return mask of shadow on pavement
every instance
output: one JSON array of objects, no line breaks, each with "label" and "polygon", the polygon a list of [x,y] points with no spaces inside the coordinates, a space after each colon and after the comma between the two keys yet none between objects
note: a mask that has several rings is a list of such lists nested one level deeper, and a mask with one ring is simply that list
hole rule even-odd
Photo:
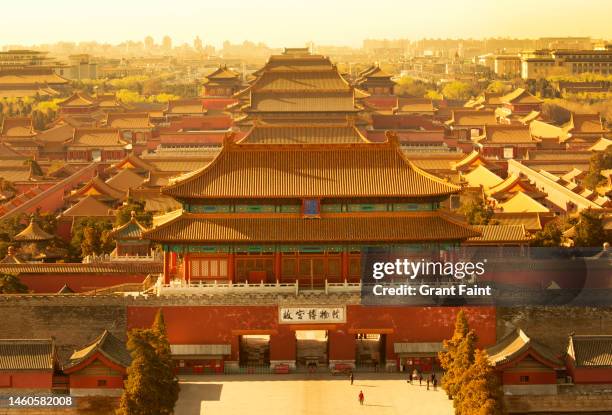
[{"label": "shadow on pavement", "polygon": [[186,415],[201,415],[202,402],[213,401],[220,401],[223,384],[212,384],[208,383],[204,384],[198,383],[187,383],[181,382],[180,387],[180,391],[181,397],[175,409],[175,414]]}]

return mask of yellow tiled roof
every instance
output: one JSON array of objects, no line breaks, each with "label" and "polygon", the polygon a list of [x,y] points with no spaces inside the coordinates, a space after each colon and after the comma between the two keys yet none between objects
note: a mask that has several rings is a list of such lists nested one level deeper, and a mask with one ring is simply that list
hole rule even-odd
[{"label": "yellow tiled roof", "polygon": [[517,192],[513,197],[509,199],[505,202],[498,205],[499,208],[504,212],[538,212],[542,213],[549,212],[549,209],[544,206],[529,196],[522,192]]},{"label": "yellow tiled roof", "polygon": [[96,148],[107,147],[123,147],[128,143],[119,137],[118,130],[111,128],[77,128],[75,131],[73,140],[69,145],[72,147],[92,147]]},{"label": "yellow tiled roof", "polygon": [[503,179],[482,165],[480,165],[475,168],[469,172],[462,175],[462,176],[467,182],[470,187],[477,187],[482,186],[485,188],[490,188],[495,186],[503,182]]},{"label": "yellow tiled roof", "polygon": [[29,224],[26,228],[12,238],[16,241],[21,241],[25,242],[32,241],[41,241],[50,240],[54,238],[54,236],[46,232],[42,229],[40,227],[33,218],[32,218]]},{"label": "yellow tiled roof", "polygon": [[500,98],[500,101],[504,103],[521,104],[541,104],[543,101],[538,98],[534,96],[523,88],[518,88],[513,91],[507,94]]},{"label": "yellow tiled roof", "polygon": [[496,144],[532,144],[541,140],[532,137],[528,126],[516,125],[486,125],[484,128],[484,136],[477,141],[481,144],[485,143]]},{"label": "yellow tiled roof", "polygon": [[62,216],[73,217],[86,217],[90,216],[95,217],[109,217],[113,215],[110,212],[110,207],[91,196],[87,196],[62,213]]},{"label": "yellow tiled roof", "polygon": [[133,128],[138,129],[151,128],[154,126],[149,122],[149,113],[109,113],[107,116],[106,125],[112,128],[129,129]]},{"label": "yellow tiled roof", "polygon": [[406,160],[396,140],[392,142],[355,144],[328,144],[317,146],[313,145],[305,147],[290,145],[225,144],[220,154],[206,167],[196,174],[165,188],[163,192],[174,197],[190,198],[291,197],[319,197],[400,196],[409,197],[446,195],[458,192],[460,188],[419,169]]},{"label": "yellow tiled roof", "polygon": [[261,93],[253,94],[250,106],[245,110],[248,112],[354,112],[358,111],[354,104],[353,93],[349,91],[344,92],[318,92],[310,94],[294,93]]},{"label": "yellow tiled roof", "polygon": [[495,225],[477,225],[473,227],[481,232],[481,236],[469,238],[466,242],[470,244],[475,243],[524,243],[529,241],[532,239],[528,234],[524,226],[522,225],[506,225],[499,224]]},{"label": "yellow tiled roof", "polygon": [[328,125],[318,125],[269,125],[265,126],[257,125],[250,130],[239,142],[243,144],[247,143],[260,144],[312,144],[335,143],[358,143],[369,142],[354,126]]},{"label": "yellow tiled roof", "polygon": [[438,212],[420,212],[418,213],[385,215],[369,214],[365,215],[327,214],[318,219],[306,219],[279,214],[275,216],[264,216],[238,217],[234,215],[216,216],[208,214],[196,214],[184,213],[179,216],[169,216],[170,220],[159,224],[151,230],[144,232],[143,237],[156,241],[208,242],[212,243],[229,242],[258,243],[268,242],[275,243],[327,242],[410,241],[439,240],[460,240],[480,235],[468,226],[445,217]]},{"label": "yellow tiled roof", "polygon": [[494,111],[482,110],[477,111],[475,110],[452,110],[452,117],[449,123],[455,126],[479,126],[492,125],[497,124],[497,120]]},{"label": "yellow tiled roof", "polygon": [[11,137],[31,137],[35,134],[33,130],[32,123],[32,119],[29,117],[7,117],[3,119],[0,130],[0,136]]},{"label": "yellow tiled roof", "polygon": [[589,151],[604,151],[609,147],[612,145],[612,140],[602,137],[594,144],[594,145],[589,148]]}]

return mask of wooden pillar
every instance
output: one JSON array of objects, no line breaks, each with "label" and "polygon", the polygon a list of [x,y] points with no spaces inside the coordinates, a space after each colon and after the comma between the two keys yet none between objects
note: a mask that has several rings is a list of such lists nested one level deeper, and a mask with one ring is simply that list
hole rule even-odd
[{"label": "wooden pillar", "polygon": [[282,265],[282,256],[281,252],[277,250],[274,254],[274,269],[275,279],[278,283],[281,279]]},{"label": "wooden pillar", "polygon": [[169,251],[164,251],[163,262],[163,275],[165,285],[170,283],[170,264],[171,256]]},{"label": "wooden pillar", "polygon": [[349,256],[348,251],[344,250],[343,250],[341,254],[342,272],[341,270],[342,281],[348,281],[349,277]]},{"label": "wooden pillar", "polygon": [[227,256],[228,265],[227,266],[227,275],[228,281],[235,282],[235,274],[234,276],[235,270],[235,257],[234,253],[229,253]]},{"label": "wooden pillar", "polygon": [[191,276],[191,266],[190,262],[191,258],[189,253],[184,253],[183,256],[183,278],[186,282],[190,282]]}]

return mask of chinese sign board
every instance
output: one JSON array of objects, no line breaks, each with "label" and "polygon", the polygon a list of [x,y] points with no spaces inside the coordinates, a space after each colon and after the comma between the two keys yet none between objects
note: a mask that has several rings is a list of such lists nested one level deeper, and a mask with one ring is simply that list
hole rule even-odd
[{"label": "chinese sign board", "polygon": [[282,324],[334,323],[342,323],[346,322],[346,311],[344,307],[309,307],[279,307],[279,323]]}]

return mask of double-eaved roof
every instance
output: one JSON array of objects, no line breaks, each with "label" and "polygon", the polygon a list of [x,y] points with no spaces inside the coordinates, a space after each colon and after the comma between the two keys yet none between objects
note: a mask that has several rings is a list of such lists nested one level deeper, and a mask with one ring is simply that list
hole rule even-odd
[{"label": "double-eaved roof", "polygon": [[271,56],[265,66],[255,73],[257,77],[250,86],[239,92],[235,96],[246,98],[248,102],[242,109],[248,113],[288,113],[329,112],[352,113],[360,110],[355,104],[355,90],[340,74],[337,69],[326,56],[318,55],[311,55],[307,51],[298,53],[289,53]]},{"label": "double-eaved roof", "polygon": [[445,196],[458,192],[459,187],[419,169],[407,160],[396,139],[381,143],[335,144],[296,146],[298,145],[238,144],[227,141],[222,150],[210,164],[163,189],[163,193],[179,199],[289,198],[429,197]]},{"label": "double-eaved roof", "polygon": [[189,243],[330,243],[341,241],[355,243],[368,242],[386,242],[399,241],[404,242],[458,240],[479,236],[479,232],[449,216],[437,211],[422,212],[378,214],[371,213],[359,215],[331,214],[322,214],[319,219],[305,219],[298,215],[287,214],[239,216],[229,214],[221,215],[182,213],[175,215],[168,215],[169,220],[144,233],[143,237],[159,242],[179,241]]},{"label": "double-eaved roof", "polygon": [[369,141],[358,129],[351,125],[319,124],[297,124],[295,125],[255,125],[238,143],[245,144],[317,144],[350,143],[364,143]]}]

